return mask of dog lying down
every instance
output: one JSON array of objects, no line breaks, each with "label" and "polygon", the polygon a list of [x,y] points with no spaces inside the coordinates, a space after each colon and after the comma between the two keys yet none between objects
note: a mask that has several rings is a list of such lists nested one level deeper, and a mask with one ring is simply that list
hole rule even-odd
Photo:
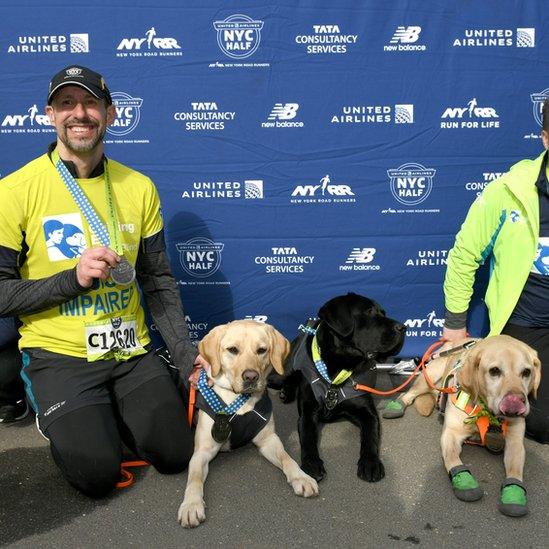
[{"label": "dog lying down", "polygon": [[187,484],[184,499],[179,509],[178,520],[184,527],[195,527],[205,520],[205,505],[203,497],[203,487],[208,471],[208,464],[220,450],[231,450],[252,441],[265,458],[283,471],[296,494],[305,497],[318,496],[318,487],[316,481],[301,470],[297,463],[287,454],[280,439],[276,434],[271,402],[266,391],[266,379],[272,368],[281,375],[283,371],[282,364],[289,351],[289,342],[272,326],[251,320],[240,320],[216,327],[207,334],[199,344],[200,353],[211,363],[212,388],[208,387],[207,373],[202,372],[198,385],[197,405],[200,409],[196,431],[194,452],[189,464]]},{"label": "dog lying down", "polygon": [[319,435],[321,424],[346,419],[360,428],[360,455],[358,460],[357,477],[368,482],[377,482],[385,476],[384,466],[379,456],[380,444],[380,421],[371,393],[354,390],[354,382],[371,386],[375,385],[376,378],[375,369],[376,363],[399,352],[404,342],[405,325],[386,316],[385,311],[374,301],[358,294],[350,293],[330,299],[319,309],[319,321],[311,321],[291,344],[291,350],[285,365],[286,376],[279,397],[285,402],[291,402],[297,396],[299,416],[298,427],[301,450],[301,464],[304,471],[319,481],[327,474],[319,452]]},{"label": "dog lying down", "polygon": [[[526,491],[522,482],[525,457],[524,441],[525,417],[529,411],[528,394],[535,394],[540,382],[541,372],[540,362],[535,351],[527,345],[509,336],[501,335],[479,340],[470,347],[464,349],[463,344],[475,340],[467,340],[444,344],[439,353],[455,347],[457,351],[432,360],[427,364],[427,373],[432,382],[438,387],[448,378],[458,391],[446,400],[444,407],[444,424],[441,439],[442,456],[456,496],[463,501],[474,501],[483,497],[483,491],[469,470],[460,459],[462,444],[468,439],[478,434],[483,421],[490,426],[487,436],[492,435],[494,427],[504,422],[505,440],[504,461],[506,476],[501,488],[499,510],[509,516],[521,516],[527,513]],[[410,390],[398,399],[387,404],[383,413],[384,418],[402,417],[406,407],[415,402],[419,415],[428,416],[434,408],[437,392],[429,387],[424,376],[420,375]],[[476,421],[480,416],[487,416],[488,420]]]}]

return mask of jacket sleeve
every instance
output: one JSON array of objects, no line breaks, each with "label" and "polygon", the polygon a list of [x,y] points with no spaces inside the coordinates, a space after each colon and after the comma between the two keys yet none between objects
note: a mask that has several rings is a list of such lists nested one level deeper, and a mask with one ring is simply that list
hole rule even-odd
[{"label": "jacket sleeve", "polygon": [[[456,237],[455,244],[449,252],[444,287],[445,304],[447,313],[445,318],[450,321],[447,327],[454,328],[465,327],[465,321],[472,294],[476,271],[490,255],[506,216],[506,212],[502,205],[502,195],[505,191],[502,177],[486,187],[483,192],[473,203],[461,228]],[[456,325],[463,322],[463,326]]]},{"label": "jacket sleeve", "polygon": [[4,247],[0,246],[0,316],[17,316],[31,314],[65,302],[87,291],[77,282],[76,268],[65,270],[52,276],[34,280],[21,279],[18,266],[18,252]]},{"label": "jacket sleeve", "polygon": [[138,256],[136,267],[136,274],[146,303],[153,320],[167,346],[175,365],[181,372],[184,377],[191,371],[198,352],[190,340],[178,286],[172,274],[168,257],[165,249],[147,249],[147,246],[141,246]]}]

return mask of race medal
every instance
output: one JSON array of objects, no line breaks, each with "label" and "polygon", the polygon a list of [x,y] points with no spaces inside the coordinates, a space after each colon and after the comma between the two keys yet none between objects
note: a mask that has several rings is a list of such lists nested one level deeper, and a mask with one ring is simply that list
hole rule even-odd
[{"label": "race medal", "polygon": [[134,281],[136,273],[134,268],[128,261],[124,256],[121,256],[120,261],[116,267],[111,267],[110,274],[112,281],[119,285],[129,285]]},{"label": "race medal", "polygon": [[338,399],[337,390],[332,388],[330,388],[327,392],[325,398],[325,403],[326,407],[328,410],[332,410],[338,403]]},{"label": "race medal", "polygon": [[230,437],[231,433],[230,416],[225,413],[216,413],[213,425],[211,431],[212,436],[215,441],[220,444],[224,443]]}]

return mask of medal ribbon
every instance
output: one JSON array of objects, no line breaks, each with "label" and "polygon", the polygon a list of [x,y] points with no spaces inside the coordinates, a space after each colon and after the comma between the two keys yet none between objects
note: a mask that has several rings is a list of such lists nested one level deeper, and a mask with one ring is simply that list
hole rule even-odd
[{"label": "medal ribbon", "polygon": [[342,369],[334,379],[333,382],[330,378],[328,372],[327,367],[325,363],[321,357],[320,352],[316,338],[316,333],[312,339],[311,348],[313,361],[317,370],[322,377],[329,383],[335,385],[339,385],[343,383],[352,375],[352,371],[344,369]]},{"label": "medal ribbon", "polygon": [[241,394],[228,406],[225,407],[215,392],[208,384],[208,378],[205,371],[202,369],[198,380],[197,387],[208,404],[216,414],[220,413],[232,415],[243,405],[249,400],[250,395],[246,394]]},{"label": "medal ribbon", "polygon": [[91,229],[103,246],[110,247],[112,239],[113,248],[119,255],[123,255],[123,250],[121,244],[116,211],[113,198],[112,187],[107,162],[104,162],[105,191],[109,217],[108,224],[109,230],[105,226],[100,219],[97,213],[76,180],[68,170],[60,158],[56,149],[52,153],[52,160],[58,172],[78,207],[86,219]]}]

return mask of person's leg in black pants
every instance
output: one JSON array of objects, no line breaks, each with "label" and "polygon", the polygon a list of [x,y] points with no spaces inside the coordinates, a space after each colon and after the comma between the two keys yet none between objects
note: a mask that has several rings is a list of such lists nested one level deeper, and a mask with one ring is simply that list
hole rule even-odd
[{"label": "person's leg in black pants", "polygon": [[502,333],[516,338],[529,345],[537,351],[541,364],[541,382],[538,390],[536,399],[530,398],[530,404],[531,410],[526,419],[526,433],[528,437],[545,444],[549,444],[549,329],[543,328],[533,328],[507,324]]},{"label": "person's leg in black pants", "polygon": [[0,347],[0,422],[12,422],[24,418],[28,412],[28,407],[26,403],[23,382],[20,376],[20,372],[22,365],[22,360],[18,347],[17,338]]}]

